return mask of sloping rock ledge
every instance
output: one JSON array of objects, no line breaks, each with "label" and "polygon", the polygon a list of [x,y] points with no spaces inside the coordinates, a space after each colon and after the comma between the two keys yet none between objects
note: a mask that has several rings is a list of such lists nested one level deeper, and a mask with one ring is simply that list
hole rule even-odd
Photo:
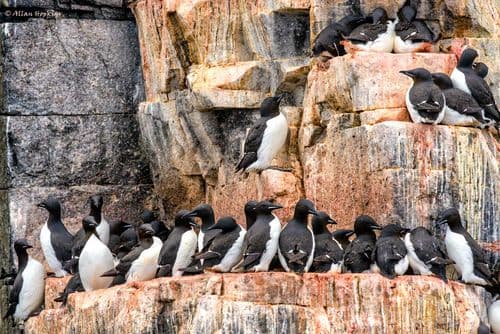
[{"label": "sloping rock ledge", "polygon": [[[277,272],[264,273],[234,274],[214,274],[177,278],[164,278],[114,287],[89,293],[76,293],[70,296],[67,308],[46,309],[38,316],[28,320],[25,327],[27,333],[242,333],[466,333],[475,333],[480,320],[486,321],[485,300],[490,297],[482,288],[451,281],[447,284],[435,277],[405,276],[389,280],[377,274],[308,274],[300,275]],[[49,290],[58,284],[52,282],[47,285]]]}]

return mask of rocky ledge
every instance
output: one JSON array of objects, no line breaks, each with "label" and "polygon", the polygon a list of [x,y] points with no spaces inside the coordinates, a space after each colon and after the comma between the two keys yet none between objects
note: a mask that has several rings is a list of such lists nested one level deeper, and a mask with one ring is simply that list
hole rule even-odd
[{"label": "rocky ledge", "polygon": [[[404,276],[389,280],[377,274],[305,274],[301,275],[277,272],[263,273],[233,274],[214,274],[177,278],[162,278],[144,282],[129,284],[87,293],[76,293],[70,296],[67,307],[44,310],[40,315],[29,319],[25,327],[27,333],[251,333],[463,333],[475,333],[480,321],[486,319],[485,301],[490,297],[482,288],[451,281],[447,284],[437,278],[420,276]],[[47,289],[61,289],[60,279],[48,279]]]}]

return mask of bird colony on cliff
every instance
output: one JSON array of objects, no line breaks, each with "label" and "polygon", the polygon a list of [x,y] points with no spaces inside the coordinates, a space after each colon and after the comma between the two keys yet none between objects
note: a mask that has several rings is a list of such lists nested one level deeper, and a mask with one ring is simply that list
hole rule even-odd
[{"label": "bird colony on cliff", "polygon": [[[56,299],[64,305],[70,293],[101,289],[128,282],[149,280],[160,277],[202,274],[206,272],[258,272],[276,270],[298,273],[314,272],[338,274],[376,272],[390,279],[403,275],[434,275],[448,283],[447,268],[454,267],[461,282],[484,286],[495,295],[499,293],[498,273],[488,261],[485,252],[467,231],[458,210],[454,208],[443,208],[435,222],[429,222],[429,227],[407,228],[399,224],[379,224],[369,215],[359,215],[353,223],[353,229],[332,230],[329,226],[337,223],[328,213],[317,209],[312,201],[302,198],[296,203],[292,219],[283,225],[274,211],[282,209],[281,205],[270,200],[249,200],[242,209],[246,222],[239,222],[229,215],[217,218],[210,204],[201,204],[194,208],[177,212],[173,224],[166,225],[151,211],[145,211],[140,225],[106,219],[102,213],[103,197],[96,195],[89,199],[90,213],[82,219],[82,228],[73,236],[63,224],[61,204],[52,196],[38,205],[49,213],[41,231],[39,241],[52,275],[59,277],[72,275],[63,293]],[[450,75],[443,73],[432,73],[421,67],[400,72],[414,80],[406,95],[406,106],[413,122],[421,123],[479,127],[483,129],[498,127],[500,117],[493,95],[484,78],[488,73],[487,65],[476,61],[479,54],[470,48],[463,50],[457,66]],[[358,51],[403,53],[435,51],[434,43],[439,39],[439,33],[434,32],[421,20],[416,19],[417,9],[406,4],[398,12],[396,20],[390,20],[384,8],[376,8],[370,15],[352,14],[326,27],[317,37],[312,48],[312,54],[320,59],[320,67],[331,58]],[[286,143],[288,132],[287,120],[279,108],[285,94],[264,98],[260,108],[260,118],[253,124],[245,140],[242,156],[236,167],[236,172],[259,172],[272,167],[273,160]],[[11,279],[10,306],[6,315],[22,321],[39,310],[43,301],[45,270],[42,264],[28,255],[27,250],[32,247],[24,238],[13,243],[18,259],[18,273],[3,273],[3,279]],[[490,308],[490,323],[494,332],[499,333],[499,305],[497,301]],[[445,231],[443,241],[434,234],[442,225]]]}]

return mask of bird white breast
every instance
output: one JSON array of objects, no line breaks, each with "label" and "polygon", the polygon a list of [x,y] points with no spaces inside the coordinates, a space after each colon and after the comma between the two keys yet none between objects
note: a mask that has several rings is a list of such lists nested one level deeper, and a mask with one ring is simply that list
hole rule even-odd
[{"label": "bird white breast", "polygon": [[93,233],[85,245],[80,255],[79,262],[79,271],[83,287],[86,291],[90,291],[109,287],[113,281],[113,277],[101,277],[102,274],[114,268],[113,255],[106,245],[95,236]]},{"label": "bird white breast", "polygon": [[97,227],[96,226],[96,231],[101,241],[106,245],[108,245],[109,241],[110,233],[110,228],[109,224],[105,218],[103,217],[102,216],[101,221]]},{"label": "bird white breast", "polygon": [[279,247],[279,237],[281,229],[281,224],[278,218],[276,216],[270,223],[270,239],[266,243],[266,248],[263,253],[260,260],[258,265],[253,267],[253,271],[268,271],[270,263],[277,252]]},{"label": "bird white breast", "polygon": [[[420,115],[418,111],[414,108],[412,103],[411,103],[409,94],[410,94],[411,87],[407,90],[406,97],[405,97],[407,109],[413,122],[416,123],[422,123],[438,125],[442,120],[445,114],[444,112],[444,108],[441,110],[439,115],[435,121],[428,120],[421,116]],[[445,103],[445,99],[443,94],[443,100]]]},{"label": "bird white breast", "polygon": [[203,249],[204,234],[202,230],[200,229],[198,234],[197,241],[198,252],[201,252]]},{"label": "bird white breast", "polygon": [[339,261],[338,263],[332,263],[329,272],[332,273],[341,273],[342,271],[343,261]]},{"label": "bird white breast", "polygon": [[488,311],[488,318],[493,334],[500,334],[500,299],[494,302],[489,306]]},{"label": "bird white breast", "polygon": [[396,35],[395,34],[394,41],[394,52],[397,53],[411,53],[416,51],[414,50],[418,50],[425,44],[424,42],[420,42],[414,43],[410,40],[403,41],[400,36]]},{"label": "bird white breast", "polygon": [[469,87],[467,85],[464,73],[459,70],[460,69],[455,68],[452,72],[450,76],[451,82],[452,80],[453,87],[461,90],[469,94],[471,94]]},{"label": "bird white breast", "polygon": [[452,109],[447,106],[445,106],[444,111],[444,116],[441,122],[443,124],[449,125],[466,126],[478,126],[481,124],[480,123],[475,117],[462,114]]},{"label": "bird white breast", "polygon": [[246,235],[246,230],[242,228],[237,239],[225,255],[222,260],[219,264],[213,267],[214,270],[220,272],[229,272],[240,260],[242,256],[242,247],[245,235]]},{"label": "bird white breast", "polygon": [[179,247],[178,248],[175,261],[172,270],[172,276],[182,276],[183,272],[179,269],[187,268],[192,261],[192,256],[195,254],[197,245],[197,236],[195,232],[190,229],[182,234]]},{"label": "bird white breast", "polygon": [[266,121],[266,128],[264,131],[261,144],[257,152],[258,159],[247,168],[247,170],[263,170],[269,167],[272,161],[282,148],[286,141],[288,132],[288,124],[285,116],[281,113],[277,116]]},{"label": "bird white breast", "polygon": [[57,258],[56,253],[51,242],[51,233],[46,222],[42,228],[40,234],[40,240],[42,249],[46,260],[51,270],[55,273],[56,277],[62,277],[68,274],[65,270],[62,269],[62,264]]},{"label": "bird white breast", "polygon": [[488,284],[485,280],[478,277],[474,274],[474,261],[472,252],[464,236],[461,234],[453,232],[448,225],[445,238],[445,243],[449,258],[455,262],[454,266],[459,274],[462,276],[462,280],[467,283],[471,283],[483,285]]},{"label": "bird white breast", "polygon": [[410,238],[410,233],[406,233],[404,240],[406,248],[408,252],[408,255],[409,263],[415,273],[415,274],[426,275],[432,275],[432,273],[429,269],[429,268],[424,262],[419,259],[416,253],[413,245]]},{"label": "bird white breast", "polygon": [[383,52],[387,53],[391,53],[394,45],[395,31],[395,27],[396,23],[392,21],[388,21],[387,26],[387,31],[384,33],[379,35],[374,41],[370,41],[365,44],[356,44],[356,48],[362,51],[375,52]]},{"label": "bird white breast", "polygon": [[137,281],[144,281],[152,279],[155,277],[157,269],[158,259],[162,246],[162,242],[158,237],[153,237],[153,244],[147,249],[143,251],[140,255],[132,264],[129,270],[126,275],[126,282]]},{"label": "bird white breast", "polygon": [[406,255],[395,265],[394,270],[394,272],[398,275],[404,275],[408,269],[409,265],[409,260],[407,255]]},{"label": "bird white breast", "polygon": [[307,261],[306,265],[304,269],[304,272],[308,272],[313,262],[314,257],[315,245],[315,240],[313,231],[308,227],[307,228],[311,235],[312,241],[312,248],[310,251],[309,257]]},{"label": "bird white breast", "polygon": [[30,314],[37,310],[41,305],[44,299],[45,281],[45,270],[42,264],[29,256],[28,262],[22,274],[23,281],[21,290],[19,296],[19,300],[15,310],[14,317],[17,320],[24,320],[28,318]]}]

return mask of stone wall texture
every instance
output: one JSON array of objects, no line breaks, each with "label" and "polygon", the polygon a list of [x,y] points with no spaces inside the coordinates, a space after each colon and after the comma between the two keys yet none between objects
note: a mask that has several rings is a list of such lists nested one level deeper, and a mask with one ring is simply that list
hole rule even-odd
[{"label": "stone wall texture", "polygon": [[[81,220],[89,211],[86,199],[93,194],[104,195],[104,214],[112,219],[138,220],[144,203],[150,201],[152,188],[149,166],[140,145],[140,131],[136,115],[138,104],[145,99],[136,26],[131,12],[123,1],[89,1],[72,7],[73,12],[79,12],[77,18],[67,13],[69,2],[28,0],[10,3],[11,6],[32,6],[58,11],[66,14],[58,20],[33,19],[7,23],[0,13],[0,64],[2,83],[0,90],[0,138],[1,250],[0,255],[2,267],[9,271],[13,262],[11,247],[13,239],[26,237],[35,247],[32,255],[43,261],[38,237],[41,227],[47,218],[47,213],[35,205],[51,194],[62,201],[64,222],[73,233],[81,227]],[[0,321],[0,333],[10,333],[9,327]],[[6,289],[2,286],[2,303],[0,309],[5,310],[4,298]]]}]

